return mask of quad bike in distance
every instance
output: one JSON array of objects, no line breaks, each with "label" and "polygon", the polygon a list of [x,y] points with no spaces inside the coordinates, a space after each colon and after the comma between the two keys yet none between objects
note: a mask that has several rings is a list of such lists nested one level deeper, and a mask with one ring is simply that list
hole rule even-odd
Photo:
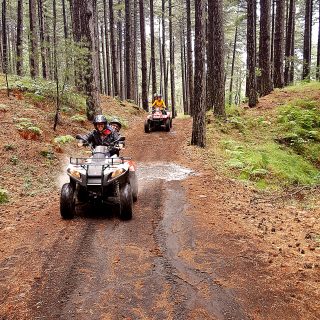
[{"label": "quad bike in distance", "polygon": [[148,115],[146,121],[145,119],[144,128],[145,133],[150,133],[151,131],[158,130],[163,130],[163,129],[168,132],[169,132],[172,127],[172,113],[169,111],[165,110],[165,112],[161,112],[160,108],[156,108],[152,113]]},{"label": "quad bike in distance", "polygon": [[[70,158],[70,162],[67,168],[67,173],[71,181],[63,185],[61,190],[60,201],[60,213],[63,219],[73,219],[75,212],[75,207],[77,202],[87,203],[89,202],[96,203],[107,202],[112,198],[116,197],[120,205],[119,216],[121,220],[131,220],[133,212],[133,202],[137,201],[138,191],[138,185],[134,162],[129,158],[114,156],[110,156],[110,151],[115,148],[120,148],[118,144],[122,142],[126,139],[123,137],[108,146],[98,146],[94,148],[91,147],[92,156],[88,158]],[[82,144],[87,145],[91,145],[79,135],[75,137],[84,143]]]}]

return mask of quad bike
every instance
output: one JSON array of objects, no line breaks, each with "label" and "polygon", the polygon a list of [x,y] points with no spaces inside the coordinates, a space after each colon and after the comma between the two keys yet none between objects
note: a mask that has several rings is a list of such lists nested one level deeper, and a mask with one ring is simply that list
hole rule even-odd
[{"label": "quad bike", "polygon": [[[129,158],[114,156],[110,156],[110,151],[119,148],[119,143],[126,139],[123,137],[108,146],[98,146],[94,148],[91,147],[92,156],[89,158],[70,158],[70,162],[67,168],[67,173],[70,178],[70,182],[63,185],[61,190],[60,203],[60,212],[63,219],[73,219],[75,212],[76,201],[85,203],[90,202],[96,203],[107,202],[112,198],[116,197],[119,201],[120,206],[119,215],[120,219],[124,220],[128,220],[132,218],[133,206],[133,201],[137,201],[138,191],[138,185],[134,162]],[[85,145],[91,145],[79,135],[75,136]]]},{"label": "quad bike", "polygon": [[170,111],[166,111],[164,114],[160,109],[161,108],[156,108],[152,113],[148,115],[146,121],[145,119],[144,128],[145,133],[149,133],[153,130],[159,130],[163,129],[168,132],[169,132],[172,127],[172,115]]}]

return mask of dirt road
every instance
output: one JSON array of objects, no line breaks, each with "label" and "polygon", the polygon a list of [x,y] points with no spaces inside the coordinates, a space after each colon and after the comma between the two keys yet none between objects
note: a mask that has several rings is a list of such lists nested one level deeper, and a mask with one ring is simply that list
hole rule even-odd
[{"label": "dirt road", "polygon": [[302,293],[303,284],[297,285],[296,280],[286,278],[284,269],[270,269],[267,256],[269,250],[261,238],[247,235],[244,224],[237,215],[251,210],[245,207],[250,201],[250,192],[243,187],[242,194],[234,195],[235,182],[221,179],[217,174],[207,171],[185,151],[189,135],[190,120],[176,120],[171,133],[159,132],[143,134],[141,122],[127,133],[127,148],[124,153],[133,157],[138,165],[139,187],[139,200],[135,203],[133,220],[126,222],[120,221],[114,214],[115,209],[111,207],[96,208],[79,206],[76,218],[71,221],[62,221],[59,216],[58,194],[54,195],[49,208],[42,207],[33,210],[42,212],[31,221],[24,242],[0,264],[1,279],[0,286],[0,319],[242,319],[316,319],[320,317],[316,302],[306,304],[307,298]]}]

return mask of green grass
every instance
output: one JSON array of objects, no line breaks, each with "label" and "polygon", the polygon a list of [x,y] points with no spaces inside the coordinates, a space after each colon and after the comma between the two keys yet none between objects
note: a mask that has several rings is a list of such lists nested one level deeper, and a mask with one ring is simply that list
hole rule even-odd
[{"label": "green grass", "polygon": [[[288,99],[286,104],[275,108],[272,112],[268,109],[258,111],[232,107],[227,108],[228,120],[224,121],[215,119],[208,125],[207,136],[210,157],[212,165],[222,169],[230,176],[253,184],[258,189],[276,189],[296,185],[320,185],[320,101],[312,97],[313,90],[320,90],[320,84],[308,83],[289,88],[290,92],[304,92],[311,90],[305,99],[297,98]],[[288,87],[283,90],[288,91]]]},{"label": "green grass", "polygon": [[0,204],[3,204],[9,202],[9,198],[8,191],[4,189],[0,189]]},{"label": "green grass", "polygon": [[66,136],[59,136],[55,138],[54,139],[54,143],[60,145],[68,143],[75,141],[75,138],[73,136],[69,135],[64,135]]}]

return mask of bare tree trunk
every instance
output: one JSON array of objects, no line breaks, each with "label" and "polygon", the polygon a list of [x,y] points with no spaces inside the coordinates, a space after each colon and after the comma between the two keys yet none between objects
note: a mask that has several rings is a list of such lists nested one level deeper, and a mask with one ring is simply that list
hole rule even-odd
[{"label": "bare tree trunk", "polygon": [[312,30],[312,0],[306,0],[305,15],[305,20],[304,37],[303,58],[303,66],[302,79],[305,80],[310,80],[310,74],[311,56],[311,52]]},{"label": "bare tree trunk", "polygon": [[144,2],[143,0],[139,0],[140,18],[140,28],[141,60],[141,67],[142,83],[141,81],[142,89],[142,106],[145,111],[148,111],[148,98],[147,77],[147,65],[146,44],[146,40],[145,23],[144,6]]},{"label": "bare tree trunk", "polygon": [[275,88],[282,88],[284,85],[284,72],[283,68],[284,58],[284,30],[285,24],[284,26],[285,18],[285,0],[277,0],[276,15],[276,21],[274,41],[276,45],[274,47],[274,78],[273,80]]},{"label": "bare tree trunk", "polygon": [[259,57],[259,66],[261,73],[259,81],[259,92],[262,97],[268,94],[272,91],[271,68],[270,59],[271,61],[270,52],[270,25],[271,15],[270,11],[271,7],[271,0],[260,0],[260,34]]},{"label": "bare tree trunk", "polygon": [[32,78],[38,77],[39,76],[38,57],[37,38],[36,23],[36,5],[35,0],[29,0],[29,11],[30,31],[30,74]]},{"label": "bare tree trunk", "polygon": [[104,33],[105,53],[105,69],[106,67],[105,73],[106,71],[105,80],[105,91],[106,95],[111,95],[112,90],[111,89],[111,83],[110,79],[111,79],[110,71],[109,44],[108,25],[107,6],[107,1],[105,0],[103,1],[104,9]]},{"label": "bare tree trunk", "polygon": [[133,59],[132,54],[132,47],[131,45],[132,41],[131,37],[132,33],[131,28],[132,28],[131,15],[131,11],[130,0],[125,0],[125,51],[126,55],[125,59],[126,67],[126,99],[134,99],[133,91],[132,74],[132,66],[131,59]]},{"label": "bare tree trunk", "polygon": [[180,51],[181,63],[181,68],[182,84],[182,88],[183,106],[183,110],[185,115],[189,114],[188,113],[188,102],[186,88],[187,90],[186,79],[186,67],[185,69],[186,63],[185,44],[185,39],[183,27],[183,23],[181,23],[180,26],[180,45],[181,53]]},{"label": "bare tree trunk", "polygon": [[2,29],[3,27],[2,34],[2,42],[3,56],[2,67],[5,74],[6,83],[7,89],[7,95],[9,98],[9,93],[8,76],[7,78],[8,70],[8,63],[7,44],[7,21],[6,23],[7,17],[7,11],[6,0],[3,0],[2,5]]},{"label": "bare tree trunk", "polygon": [[154,17],[153,4],[153,0],[150,0],[150,29],[151,35],[150,33],[151,41],[151,63],[152,83],[152,95],[154,95],[157,91],[157,84],[156,73],[155,54],[155,48],[154,29]]},{"label": "bare tree trunk", "polygon": [[317,53],[317,58],[316,67],[317,65],[316,74],[316,78],[319,82],[320,80],[320,3],[319,6],[319,10],[318,27],[318,36]]},{"label": "bare tree trunk", "polygon": [[40,49],[41,55],[42,75],[45,80],[47,77],[47,71],[45,55],[45,48],[44,29],[44,24],[43,5],[43,0],[38,0],[38,14],[39,22],[40,42]]},{"label": "bare tree trunk", "polygon": [[53,0],[53,46],[54,66],[54,78],[56,85],[56,112],[53,129],[56,130],[57,124],[58,124],[60,108],[59,99],[59,80],[58,75],[57,56],[57,40],[56,29],[57,21],[56,4],[56,0]]},{"label": "bare tree trunk", "polygon": [[194,92],[195,94],[194,99],[193,118],[192,137],[191,144],[196,145],[200,147],[205,147],[206,141],[206,133],[205,114],[206,110],[205,85],[205,78],[204,74],[205,70],[205,25],[204,21],[205,7],[205,0],[195,0],[195,72],[194,85],[195,83]]},{"label": "bare tree trunk", "polygon": [[[119,8],[118,13],[118,21],[117,25],[118,37],[118,49],[119,65],[118,63],[119,69],[119,82],[120,80],[119,89],[119,93],[121,100],[123,100],[125,96],[124,76],[124,60],[123,62],[124,53],[123,42],[124,44],[123,37],[123,26],[121,20],[122,22],[122,12]],[[118,6],[121,2],[121,0],[118,0]]]},{"label": "bare tree trunk", "polygon": [[16,47],[17,57],[17,61],[16,65],[17,73],[21,77],[23,73],[23,0],[18,0],[17,9],[17,38]]},{"label": "bare tree trunk", "polygon": [[271,55],[270,53],[271,60],[270,65],[271,63],[271,78],[273,84],[274,82],[273,80],[274,76],[274,39],[275,21],[275,6],[276,0],[270,0],[272,1],[272,5],[271,24]]},{"label": "bare tree trunk", "polygon": [[233,51],[231,69],[230,81],[229,90],[229,100],[228,104],[230,105],[232,104],[233,92],[233,87],[234,69],[235,61],[237,44],[238,32],[238,13],[237,16],[236,26],[234,38]]},{"label": "bare tree trunk", "polygon": [[189,114],[193,115],[194,97],[194,82],[193,73],[193,56],[192,47],[191,26],[191,13],[190,0],[186,0],[187,22],[187,67],[188,89],[188,95],[189,101],[188,105],[189,107],[189,111],[188,109]]},{"label": "bare tree trunk", "polygon": [[113,4],[113,0],[109,0],[109,12],[110,32],[111,52],[111,59],[113,78],[113,92],[114,96],[119,96],[118,75],[117,61],[116,48],[114,32],[114,17]]},{"label": "bare tree trunk", "polygon": [[285,85],[290,85],[288,84],[292,83],[293,79],[291,81],[290,73],[291,65],[293,62],[294,56],[291,54],[294,52],[294,48],[292,48],[292,47],[294,43],[294,26],[295,4],[295,0],[290,0],[289,5],[288,19],[287,28],[286,40],[285,49],[285,64],[284,79]]},{"label": "bare tree trunk", "polygon": [[166,36],[165,38],[166,32],[165,13],[166,9],[165,6],[166,0],[162,0],[162,61],[163,59],[162,67],[164,71],[163,72],[164,76],[164,80],[163,84],[164,90],[163,89],[164,95],[164,100],[166,105],[168,105],[168,78],[166,75],[166,68],[167,70],[166,61]]},{"label": "bare tree trunk", "polygon": [[212,101],[214,109],[214,115],[221,117],[226,117],[225,106],[225,84],[224,77],[225,73],[224,60],[224,40],[223,17],[223,4],[222,0],[216,0],[209,3],[212,3],[213,17],[213,43],[212,41],[213,49],[213,70],[214,74],[213,81],[213,92]]},{"label": "bare tree trunk", "polygon": [[173,25],[172,4],[172,0],[169,0],[169,27],[170,47],[170,70],[171,90],[171,108],[173,117],[174,119],[176,111],[175,108],[175,48],[174,44]]},{"label": "bare tree trunk", "polygon": [[255,40],[256,36],[255,29],[255,0],[248,0],[247,5],[247,63],[247,68],[248,72],[247,79],[247,87],[249,102],[249,107],[254,107],[258,103],[256,75],[255,71],[256,65],[256,53]]}]

